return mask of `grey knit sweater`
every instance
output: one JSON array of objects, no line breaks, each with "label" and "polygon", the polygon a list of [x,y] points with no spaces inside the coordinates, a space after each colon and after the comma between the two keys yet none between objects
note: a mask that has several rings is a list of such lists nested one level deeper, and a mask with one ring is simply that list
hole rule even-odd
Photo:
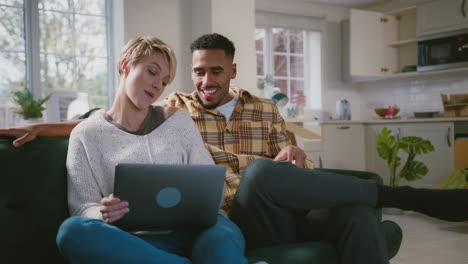
[{"label": "grey knit sweater", "polygon": [[68,183],[68,199],[70,214],[92,218],[102,219],[102,215],[99,210],[100,200],[113,192],[115,165],[122,162],[131,163],[185,164],[214,164],[210,154],[205,148],[198,130],[192,119],[182,110],[178,110],[153,131],[145,135],[135,135],[124,131],[107,121],[102,114],[96,114],[79,124],[71,133],[67,159]]}]

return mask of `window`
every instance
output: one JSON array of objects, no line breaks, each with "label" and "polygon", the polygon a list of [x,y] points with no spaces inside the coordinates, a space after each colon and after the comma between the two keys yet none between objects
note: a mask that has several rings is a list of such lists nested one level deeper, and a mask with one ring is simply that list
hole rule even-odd
[{"label": "window", "polygon": [[[274,87],[279,88],[279,92],[286,94],[288,96],[290,106],[304,108],[314,108],[319,109],[321,106],[321,85],[320,74],[321,70],[320,57],[320,32],[309,31],[298,29],[292,29],[277,27],[257,27],[255,36],[256,44],[257,66],[257,79],[260,87],[264,86],[265,80],[272,81]],[[265,90],[265,96],[270,98],[275,91],[269,91]]]},{"label": "window", "polygon": [[109,62],[109,56],[111,49],[108,39],[108,4],[106,0],[0,0],[0,33],[1,37],[0,42],[0,105],[10,103],[10,96],[12,91],[27,88],[31,90],[35,96],[44,96],[57,91],[65,91],[87,93],[90,107],[107,107],[110,101],[109,94],[110,81],[108,77],[109,68],[113,72]]}]

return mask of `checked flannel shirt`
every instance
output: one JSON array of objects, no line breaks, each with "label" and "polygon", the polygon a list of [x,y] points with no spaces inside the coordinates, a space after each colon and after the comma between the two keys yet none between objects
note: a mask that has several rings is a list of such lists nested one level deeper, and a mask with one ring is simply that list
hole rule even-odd
[{"label": "checked flannel shirt", "polygon": [[[206,147],[210,152],[216,164],[221,164],[227,167],[226,178],[226,196],[222,209],[229,211],[236,191],[238,187],[242,170],[252,161],[259,158],[274,159],[281,149],[291,144],[286,132],[285,122],[279,113],[276,105],[270,100],[251,95],[249,92],[231,85],[230,89],[234,94],[237,100],[237,104],[229,120],[226,120],[225,116],[215,109],[205,109],[199,102],[198,94],[194,92],[190,94],[180,93],[173,93],[165,98],[164,104],[184,109],[191,115],[199,130]],[[311,168],[313,163],[306,161],[306,167]]]}]

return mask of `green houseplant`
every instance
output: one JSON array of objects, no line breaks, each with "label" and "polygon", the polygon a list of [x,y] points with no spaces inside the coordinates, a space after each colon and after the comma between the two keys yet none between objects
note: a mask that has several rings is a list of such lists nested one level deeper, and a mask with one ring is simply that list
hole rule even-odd
[{"label": "green houseplant", "polygon": [[42,99],[35,100],[32,94],[29,89],[24,89],[24,90],[13,92],[13,98],[14,102],[20,106],[15,112],[22,116],[24,120],[35,118],[42,118],[42,111],[45,110],[44,104],[50,97],[50,95]]},{"label": "green houseplant", "polygon": [[[428,168],[424,163],[414,159],[419,154],[425,154],[434,151],[434,147],[430,141],[417,137],[412,136],[397,138],[391,135],[391,130],[386,127],[377,135],[376,141],[378,154],[383,159],[384,159],[389,168],[390,176],[389,186],[398,186],[400,178],[403,178],[409,181],[420,179],[428,173]],[[403,162],[400,156],[401,151],[407,154],[406,160],[398,175],[397,170]]]}]

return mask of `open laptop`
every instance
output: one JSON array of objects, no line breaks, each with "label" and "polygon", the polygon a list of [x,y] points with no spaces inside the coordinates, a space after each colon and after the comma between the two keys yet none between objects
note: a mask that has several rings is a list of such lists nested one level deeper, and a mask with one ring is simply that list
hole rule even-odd
[{"label": "open laptop", "polygon": [[212,165],[136,164],[121,163],[116,166],[114,188],[114,196],[129,202],[130,212],[113,224],[124,230],[131,231],[146,231],[167,230],[208,227],[216,223],[217,215],[224,190],[225,165]]}]

